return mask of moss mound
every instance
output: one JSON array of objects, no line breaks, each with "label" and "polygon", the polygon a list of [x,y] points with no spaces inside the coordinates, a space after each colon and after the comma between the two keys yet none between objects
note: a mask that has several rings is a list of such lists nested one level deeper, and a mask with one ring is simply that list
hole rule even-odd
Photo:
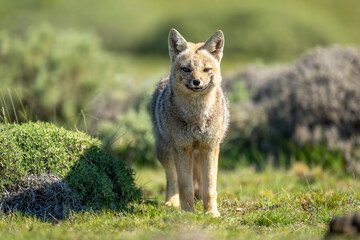
[{"label": "moss mound", "polygon": [[311,164],[321,165],[330,168],[346,169],[352,172],[360,173],[359,163],[360,159],[359,151],[360,133],[359,129],[360,123],[360,54],[358,49],[335,46],[326,48],[318,48],[308,52],[299,59],[291,64],[282,66],[267,68],[249,67],[228,81],[227,89],[236,89],[245,90],[248,94],[248,100],[233,102],[233,129],[237,131],[230,141],[240,147],[234,148],[240,152],[245,151],[249,152],[250,158],[265,161],[271,159],[277,162],[293,160],[303,160]]},{"label": "moss mound", "polygon": [[[135,186],[132,170],[125,167],[123,161],[116,161],[110,157],[103,151],[101,142],[97,139],[80,132],[68,131],[49,123],[40,122],[22,124],[6,124],[0,125],[0,192],[9,207],[12,199],[30,188],[34,190],[47,189],[55,184],[65,184],[62,189],[66,188],[63,193],[73,192],[81,205],[97,208],[102,207],[122,207],[130,201],[140,198],[140,190]],[[61,200],[53,198],[60,205],[64,204]],[[53,182],[48,179],[55,179]]]}]

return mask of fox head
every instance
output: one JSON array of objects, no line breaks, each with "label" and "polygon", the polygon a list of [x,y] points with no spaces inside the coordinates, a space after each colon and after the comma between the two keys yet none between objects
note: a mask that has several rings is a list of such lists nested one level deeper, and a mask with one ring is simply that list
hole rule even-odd
[{"label": "fox head", "polygon": [[204,43],[195,43],[187,42],[180,34],[177,30],[171,28],[168,39],[169,52],[172,63],[171,75],[172,87],[184,94],[205,94],[215,87],[221,84],[220,64],[223,53],[224,41],[224,36],[222,31],[218,31]]}]

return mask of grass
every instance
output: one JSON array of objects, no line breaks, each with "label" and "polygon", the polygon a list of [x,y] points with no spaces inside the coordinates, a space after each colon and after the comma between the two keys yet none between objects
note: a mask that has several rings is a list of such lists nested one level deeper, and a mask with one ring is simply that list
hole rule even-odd
[{"label": "grass", "polygon": [[339,215],[360,210],[360,181],[357,177],[339,178],[330,172],[326,172],[319,169],[313,169],[314,178],[310,179],[303,176],[301,170],[295,168],[290,170],[274,169],[269,168],[262,172],[257,172],[248,167],[228,171],[220,170],[218,184],[218,201],[221,218],[215,219],[203,214],[201,202],[197,202],[195,213],[186,213],[179,210],[163,206],[165,190],[165,177],[162,169],[137,169],[136,181],[144,190],[144,200],[140,203],[130,204],[126,211],[116,212],[112,210],[104,210],[100,212],[85,212],[71,214],[68,219],[60,222],[49,223],[14,213],[0,218],[0,239],[137,239],[243,239],[247,238],[256,239],[270,238],[277,239],[321,239],[327,230],[327,224],[335,215]]}]

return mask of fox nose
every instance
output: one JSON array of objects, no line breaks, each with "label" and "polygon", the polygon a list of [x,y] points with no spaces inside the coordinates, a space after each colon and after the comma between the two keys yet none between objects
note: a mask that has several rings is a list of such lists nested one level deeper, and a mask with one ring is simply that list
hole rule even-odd
[{"label": "fox nose", "polygon": [[199,81],[201,80],[195,80],[197,79],[193,80],[192,79],[192,84],[195,86],[199,86],[201,82]]}]

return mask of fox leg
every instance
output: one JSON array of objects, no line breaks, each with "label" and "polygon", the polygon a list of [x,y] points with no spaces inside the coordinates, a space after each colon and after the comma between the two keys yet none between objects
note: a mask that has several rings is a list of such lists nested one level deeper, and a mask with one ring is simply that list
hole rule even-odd
[{"label": "fox leg", "polygon": [[156,150],[157,156],[158,158],[165,170],[166,178],[166,194],[165,205],[168,206],[178,207],[180,205],[179,200],[178,184],[177,177],[176,168],[172,152],[168,149],[165,149],[161,146],[165,146],[163,142],[159,141],[156,141]]},{"label": "fox leg", "polygon": [[191,148],[184,148],[176,149],[175,160],[176,167],[178,179],[178,185],[179,189],[180,199],[181,208],[186,211],[194,211],[194,197],[193,174],[193,160],[191,154]]},{"label": "fox leg", "polygon": [[165,168],[165,166],[164,166],[166,174],[166,200],[165,205],[168,206],[178,207],[180,205],[179,202],[178,183],[176,169],[175,163],[173,158],[169,158],[171,159],[168,159],[168,163]]},{"label": "fox leg", "polygon": [[202,180],[203,182],[202,173],[202,168],[198,152],[197,152],[193,155],[194,161],[193,177],[194,185],[194,189],[195,199],[198,200],[202,199],[203,187],[203,185]]},{"label": "fox leg", "polygon": [[219,150],[219,144],[214,148],[204,147],[201,152],[202,169],[203,175],[203,198],[204,210],[206,214],[209,214],[214,217],[219,217],[220,215],[217,209],[217,194],[216,190],[217,182],[218,162]]}]

